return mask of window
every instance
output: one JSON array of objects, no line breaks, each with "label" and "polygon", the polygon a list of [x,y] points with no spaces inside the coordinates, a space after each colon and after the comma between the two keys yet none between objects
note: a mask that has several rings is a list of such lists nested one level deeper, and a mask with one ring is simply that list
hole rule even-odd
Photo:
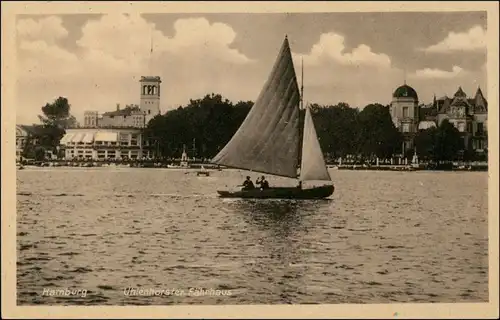
[{"label": "window", "polygon": [[405,123],[404,125],[403,123],[402,130],[404,132],[409,132],[409,124]]},{"label": "window", "polygon": [[467,131],[468,133],[472,133],[473,131],[472,123],[468,122],[470,123],[467,123]]},{"label": "window", "polygon": [[477,129],[476,133],[479,135],[483,135],[484,133],[484,124],[482,123],[477,123]]},{"label": "window", "polygon": [[148,110],[148,114],[152,113],[151,112],[151,110]]},{"label": "window", "polygon": [[403,107],[403,117],[405,118],[409,116],[409,108],[407,107]]}]

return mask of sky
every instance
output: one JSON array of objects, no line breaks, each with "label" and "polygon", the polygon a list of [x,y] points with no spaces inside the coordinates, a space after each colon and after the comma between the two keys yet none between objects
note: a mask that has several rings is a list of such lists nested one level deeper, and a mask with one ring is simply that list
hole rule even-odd
[{"label": "sky", "polygon": [[346,101],[350,106],[362,108],[369,103],[389,104],[394,90],[405,82],[417,91],[421,103],[430,103],[434,96],[452,96],[460,85],[469,97],[474,95],[479,85],[486,95],[486,12],[419,12],[288,13],[181,14],[175,13],[141,14],[106,14],[18,15],[16,21],[17,64],[18,68],[16,97],[17,101],[16,122],[23,124],[37,123],[42,106],[61,96],[67,97],[71,105],[71,112],[82,123],[84,110],[104,112],[115,110],[117,104],[139,104],[139,78],[146,75],[160,76],[162,80],[160,108],[163,113],[210,93],[219,93],[231,101],[250,100],[255,101],[270,72],[284,38],[288,35],[299,79],[302,58],[304,66],[304,102],[330,105]]}]

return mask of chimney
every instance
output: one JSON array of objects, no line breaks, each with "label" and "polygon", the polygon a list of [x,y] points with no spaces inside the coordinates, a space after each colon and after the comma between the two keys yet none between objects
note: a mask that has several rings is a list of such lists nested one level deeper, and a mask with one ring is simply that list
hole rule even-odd
[{"label": "chimney", "polygon": [[120,105],[118,102],[116,106],[117,109],[115,110],[119,111],[120,109]]}]

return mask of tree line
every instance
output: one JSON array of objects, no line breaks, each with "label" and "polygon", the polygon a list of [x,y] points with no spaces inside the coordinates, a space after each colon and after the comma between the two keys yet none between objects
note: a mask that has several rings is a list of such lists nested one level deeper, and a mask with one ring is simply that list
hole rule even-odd
[{"label": "tree line", "polygon": [[[240,101],[235,104],[218,94],[210,94],[200,99],[192,100],[186,105],[157,116],[150,121],[145,131],[146,136],[152,143],[157,153],[163,158],[179,158],[185,146],[189,157],[209,159],[215,156],[231,138],[244,120],[253,104],[251,101]],[[311,104],[310,108],[320,144],[326,158],[330,160],[352,156],[361,161],[378,159],[388,159],[402,152],[403,135],[393,124],[388,106],[376,103],[365,106],[362,110],[350,107],[347,103],[342,102],[335,105],[327,105]],[[438,128],[432,128],[418,132],[415,139],[417,155],[424,160],[433,161],[449,161],[458,159],[460,150],[464,149],[463,140],[459,132],[452,124],[445,120]],[[411,149],[406,151],[403,156],[411,160],[415,152]],[[304,110],[301,110],[301,117],[304,118]]]},{"label": "tree line", "polygon": [[[189,157],[208,159],[212,158],[223,148],[240,126],[253,105],[253,101],[241,101],[234,103],[218,94],[209,94],[200,99],[190,100],[188,104],[154,117],[143,130],[145,138],[149,140],[155,153],[161,158],[179,158],[185,146]],[[368,160],[387,159],[402,153],[403,134],[393,125],[388,106],[376,103],[365,106],[362,110],[351,107],[346,103],[342,102],[335,105],[310,104],[310,108],[320,144],[327,160],[350,157],[362,162]],[[439,127],[418,131],[414,140],[417,154],[421,160],[437,162],[456,160],[461,157],[465,160],[473,160],[474,154],[470,147],[461,154],[465,148],[463,139],[459,131],[445,119]],[[76,120],[70,113],[71,106],[66,98],[59,97],[53,103],[48,103],[41,108],[40,125],[35,126],[39,133],[35,136],[39,142],[37,146],[27,143],[23,153],[23,157],[32,158],[42,157],[45,150],[55,151],[65,133],[65,129],[76,125]],[[405,150],[404,157],[411,161],[415,150]],[[304,110],[301,110],[301,120],[304,116]]]}]

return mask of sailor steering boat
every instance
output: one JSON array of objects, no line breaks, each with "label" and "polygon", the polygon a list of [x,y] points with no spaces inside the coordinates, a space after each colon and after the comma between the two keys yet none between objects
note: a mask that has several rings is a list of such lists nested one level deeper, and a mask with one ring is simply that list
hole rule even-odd
[{"label": "sailor steering boat", "polygon": [[[297,179],[299,180],[298,187],[272,187],[264,189],[257,189],[234,191],[217,190],[219,196],[226,198],[267,198],[290,199],[317,199],[326,198],[333,194],[334,186],[328,171],[318,139],[309,107],[305,106],[305,118],[301,121],[300,112],[303,107],[303,86],[299,89],[288,39],[286,36],[272,70],[255,103],[237,131],[221,151],[212,159],[212,163],[233,168]],[[319,182],[320,185],[306,187],[310,182]],[[302,83],[303,81],[303,66],[302,68]]]}]

